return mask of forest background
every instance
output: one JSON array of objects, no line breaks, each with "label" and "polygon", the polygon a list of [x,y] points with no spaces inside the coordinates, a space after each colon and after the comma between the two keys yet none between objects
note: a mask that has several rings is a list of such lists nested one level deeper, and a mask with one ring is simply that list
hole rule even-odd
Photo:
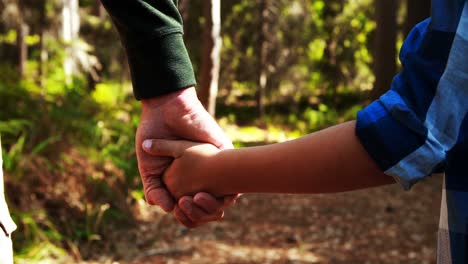
[{"label": "forest background", "polygon": [[[141,259],[141,252],[156,244],[169,240],[159,225],[164,222],[177,232],[186,232],[156,209],[145,205],[134,151],[134,134],[139,120],[140,104],[133,97],[127,61],[119,39],[110,19],[98,0],[0,0],[0,132],[2,140],[6,192],[13,217],[19,228],[13,236],[17,261],[100,261]],[[400,67],[397,54],[405,37],[414,25],[430,15],[430,1],[422,0],[210,0],[196,1],[182,0],[179,7],[184,20],[185,39],[198,79],[197,89],[201,101],[216,118],[237,147],[279,142],[295,138],[331,125],[354,119],[357,112],[388,89],[394,76]],[[156,223],[152,238],[132,251],[116,242],[115,238],[126,239],[119,232],[141,237],[139,227]],[[166,259],[176,259],[179,249],[169,243],[167,249],[148,255],[163,255]]]}]

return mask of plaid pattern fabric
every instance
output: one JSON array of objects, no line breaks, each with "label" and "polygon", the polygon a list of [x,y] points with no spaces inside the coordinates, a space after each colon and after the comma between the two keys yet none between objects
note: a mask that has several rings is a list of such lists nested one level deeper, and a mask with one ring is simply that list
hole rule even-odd
[{"label": "plaid pattern fabric", "polygon": [[438,263],[468,263],[468,46],[468,0],[432,0],[432,17],[417,25],[409,35],[403,46],[400,54],[403,70],[394,78],[391,90],[358,114],[356,133],[363,145],[385,173],[394,177],[405,189],[409,189],[416,182],[436,172],[445,171],[445,177],[440,222],[438,248]]}]

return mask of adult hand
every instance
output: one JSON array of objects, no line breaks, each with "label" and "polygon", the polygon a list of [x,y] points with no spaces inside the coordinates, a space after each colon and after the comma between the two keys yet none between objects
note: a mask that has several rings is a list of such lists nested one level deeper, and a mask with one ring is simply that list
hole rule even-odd
[{"label": "adult hand", "polygon": [[171,164],[172,158],[151,156],[143,151],[142,144],[145,139],[155,138],[160,139],[184,139],[210,143],[221,149],[232,148],[232,144],[212,117],[208,114],[199,101],[194,86],[181,91],[155,98],[142,100],[142,110],[140,123],[136,133],[136,150],[138,161],[138,165],[143,184],[146,199],[149,204],[158,205],[167,212],[174,210],[175,217],[183,224],[188,227],[194,227],[204,223],[222,218],[223,214],[223,208],[233,203],[236,197],[229,197],[219,200],[206,193],[200,193],[193,197],[182,197],[177,204],[165,186],[161,177],[164,171]]}]

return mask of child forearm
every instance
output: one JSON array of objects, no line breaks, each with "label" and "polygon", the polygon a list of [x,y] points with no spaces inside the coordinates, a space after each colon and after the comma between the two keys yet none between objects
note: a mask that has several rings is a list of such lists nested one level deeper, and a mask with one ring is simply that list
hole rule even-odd
[{"label": "child forearm", "polygon": [[326,129],[292,141],[265,146],[223,151],[216,155],[210,163],[206,179],[201,179],[206,185],[206,191],[220,194],[260,192],[291,193],[318,193],[341,192],[394,183],[393,179],[383,173],[369,156],[355,135],[355,122],[353,121]]}]

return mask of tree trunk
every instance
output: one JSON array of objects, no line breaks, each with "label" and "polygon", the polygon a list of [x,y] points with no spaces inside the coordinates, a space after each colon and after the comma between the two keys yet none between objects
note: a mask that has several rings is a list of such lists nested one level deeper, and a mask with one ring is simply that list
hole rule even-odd
[{"label": "tree trunk", "polygon": [[325,5],[323,13],[324,21],[328,21],[328,23],[325,23],[325,30],[329,34],[326,40],[326,46],[324,51],[322,67],[322,71],[328,81],[326,86],[324,86],[322,92],[324,95],[328,95],[331,90],[331,99],[332,97],[335,104],[336,104],[339,97],[337,96],[338,88],[344,77],[341,70],[338,55],[338,50],[340,46],[337,40],[338,36],[333,33],[336,26],[335,18],[342,12],[345,4],[344,0],[339,1],[335,1],[333,5]]},{"label": "tree trunk", "polygon": [[[43,89],[46,87],[47,83],[47,66],[48,54],[45,42],[46,29],[45,31],[46,23],[46,2],[45,0],[41,0],[39,3],[39,7],[40,17],[39,21],[40,25],[39,24],[40,45],[39,70],[39,79],[40,85]],[[45,90],[42,91],[45,93]]]},{"label": "tree trunk", "polygon": [[25,38],[27,37],[29,30],[29,28],[21,19],[17,29],[17,37],[16,42],[18,50],[18,74],[21,79],[25,76],[25,72],[28,54],[27,43],[26,45]]},{"label": "tree trunk", "polygon": [[[25,72],[28,54],[27,43],[26,45],[25,39],[29,33],[29,29],[28,25],[24,21],[23,13],[19,11],[18,15],[16,29],[17,34],[16,38],[17,54],[17,58],[18,74],[19,78],[23,78],[25,76]],[[23,5],[22,1],[18,1],[18,9],[23,11]]]},{"label": "tree trunk", "polygon": [[381,95],[389,89],[396,70],[396,46],[397,24],[396,20],[397,4],[397,0],[376,0],[376,19],[377,25],[375,35],[374,69],[375,77],[375,81],[371,96],[373,99],[377,99]]},{"label": "tree trunk", "polygon": [[407,5],[407,13],[405,22],[404,26],[404,30],[405,36],[407,36],[413,27],[418,23],[429,17],[431,14],[431,5],[430,1],[426,0],[407,0],[406,7]]},{"label": "tree trunk", "polygon": [[222,44],[220,33],[221,27],[221,16],[220,12],[221,8],[221,0],[204,0],[204,15],[206,19],[206,22],[203,40],[204,44],[203,50],[202,63],[201,76],[199,88],[199,95],[202,103],[210,114],[214,116],[215,114],[216,100],[218,88],[220,65],[220,55]]},{"label": "tree trunk", "polygon": [[64,70],[66,81],[69,85],[71,82],[71,78],[73,74],[76,74],[75,51],[74,45],[73,41],[77,40],[80,26],[79,13],[78,14],[79,9],[78,0],[62,0],[63,5],[62,14],[62,38],[66,46],[65,51],[64,66]]},{"label": "tree trunk", "polygon": [[268,79],[267,68],[267,55],[268,49],[266,40],[268,32],[268,25],[267,21],[266,21],[268,17],[267,0],[260,0],[259,5],[259,22],[258,24],[259,28],[258,32],[257,49],[258,74],[257,85],[257,106],[258,116],[261,123],[263,123],[265,114],[265,105],[264,100],[267,83]]}]

